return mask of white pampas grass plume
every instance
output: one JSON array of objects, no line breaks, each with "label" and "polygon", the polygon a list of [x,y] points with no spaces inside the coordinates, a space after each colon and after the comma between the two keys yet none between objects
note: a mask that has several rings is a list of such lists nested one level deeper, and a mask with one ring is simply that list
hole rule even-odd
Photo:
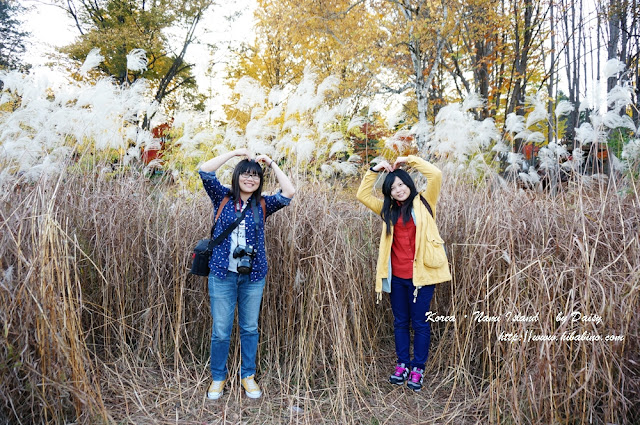
[{"label": "white pampas grass plume", "polygon": [[505,172],[510,173],[518,173],[521,168],[521,164],[524,159],[523,155],[519,153],[509,152],[507,156],[507,162],[510,165],[506,167]]},{"label": "white pampas grass plume", "polygon": [[353,163],[349,162],[334,162],[333,165],[334,169],[345,175],[356,175],[358,171],[357,165]]},{"label": "white pampas grass plume", "polygon": [[625,64],[617,59],[610,59],[605,63],[603,72],[606,79],[614,77],[619,73],[625,71]]},{"label": "white pampas grass plume", "polygon": [[525,130],[524,117],[513,113],[509,113],[506,119],[506,131],[510,133],[519,133]]},{"label": "white pampas grass plume", "polygon": [[270,91],[268,97],[268,102],[273,105],[278,105],[283,102],[286,98],[287,95],[283,89],[279,87],[273,87]]},{"label": "white pampas grass plume", "polygon": [[555,112],[556,117],[560,117],[568,114],[573,111],[574,107],[572,103],[566,100],[562,100],[556,105]]},{"label": "white pampas grass plume", "polygon": [[416,138],[421,137],[428,138],[433,128],[431,124],[426,121],[419,121],[410,128],[410,134],[413,134]]},{"label": "white pampas grass plume", "polygon": [[343,140],[339,140],[334,143],[333,144],[331,148],[329,153],[329,157],[333,156],[335,153],[342,152],[346,150],[346,146]]},{"label": "white pampas grass plume", "polygon": [[413,139],[410,131],[404,130],[399,131],[393,136],[389,138],[385,142],[385,147],[392,149],[396,149],[397,151],[401,151],[407,148],[410,144]]},{"label": "white pampas grass plume", "polygon": [[522,172],[518,174],[519,177],[522,181],[531,185],[534,185],[540,182],[540,178],[535,168],[531,167],[528,173],[522,173]]},{"label": "white pampas grass plume", "polygon": [[623,87],[624,86],[617,85],[610,90],[607,94],[607,105],[613,108],[612,109],[617,111],[626,106],[632,104],[632,91],[631,87],[627,86]]},{"label": "white pampas grass plume", "polygon": [[621,171],[625,170],[626,166],[626,164],[619,159],[612,151],[609,151],[609,158],[611,169],[614,171]]},{"label": "white pampas grass plume", "polygon": [[264,105],[266,95],[263,89],[256,80],[249,77],[243,77],[236,83],[235,92],[239,95],[239,99],[236,105],[237,108],[242,110]]},{"label": "white pampas grass plume", "polygon": [[502,141],[497,142],[492,149],[492,151],[494,151],[498,153],[505,153],[510,151],[510,148]]},{"label": "white pampas grass plume", "polygon": [[353,117],[352,117],[347,127],[347,131],[348,131],[354,128],[358,128],[362,127],[365,123],[365,117],[361,116],[355,116]]},{"label": "white pampas grass plume", "polygon": [[271,157],[275,156],[275,152],[273,147],[267,144],[264,140],[258,139],[249,139],[247,146],[248,149],[255,154],[265,154]]},{"label": "white pampas grass plume", "polygon": [[44,176],[54,176],[65,170],[63,164],[53,161],[50,156],[46,156],[41,164],[36,165],[29,168],[24,174],[25,178],[30,181],[35,181],[39,179]]},{"label": "white pampas grass plume", "polygon": [[578,171],[582,165],[584,161],[584,151],[580,148],[575,148],[571,154],[571,159],[562,163],[561,167],[566,170]]},{"label": "white pampas grass plume", "polygon": [[534,107],[533,111],[529,112],[526,119],[526,128],[528,128],[534,124],[535,124],[548,118],[546,103],[543,99],[543,92],[539,92],[536,96],[527,96],[527,101]]},{"label": "white pampas grass plume", "polygon": [[264,138],[276,138],[278,133],[278,129],[274,126],[270,125],[269,121],[262,119],[257,120],[253,120],[248,123],[246,129],[246,137],[248,140]]},{"label": "white pampas grass plume", "polygon": [[334,174],[334,170],[332,166],[328,164],[323,164],[320,166],[321,174],[325,177],[330,177]]},{"label": "white pampas grass plume", "polygon": [[391,106],[385,113],[386,117],[385,122],[388,128],[395,128],[400,122],[406,118],[406,113],[404,112],[404,108],[403,104],[396,103]]},{"label": "white pampas grass plume", "polygon": [[636,133],[636,128],[632,119],[627,115],[619,115],[616,111],[612,110],[606,113],[603,118],[603,124],[607,127],[612,129],[619,128],[625,128],[630,130]]},{"label": "white pampas grass plume", "polygon": [[100,48],[95,48],[90,51],[85,60],[79,71],[80,74],[84,76],[90,70],[94,68],[102,62],[104,58],[100,53]]},{"label": "white pampas grass plume", "polygon": [[297,157],[298,161],[309,161],[312,157],[315,148],[315,144],[312,139],[305,138],[301,138],[295,145],[295,150]]},{"label": "white pampas grass plume", "polygon": [[606,137],[603,131],[598,131],[590,124],[592,123],[584,122],[580,127],[575,129],[576,138],[580,143],[584,144],[586,143],[604,141]]},{"label": "white pampas grass plume", "polygon": [[551,142],[546,146],[540,149],[539,154],[540,168],[544,169],[548,169],[558,166],[560,157],[566,157],[567,153],[566,149],[564,146],[556,144],[555,142]]},{"label": "white pampas grass plume", "polygon": [[129,165],[134,159],[139,160],[140,160],[140,148],[138,147],[132,147],[127,150],[127,151],[124,156],[123,161],[124,165]]},{"label": "white pampas grass plume", "polygon": [[512,137],[515,139],[521,139],[525,140],[533,133],[529,130],[523,130],[515,135],[515,136]]},{"label": "white pampas grass plume", "polygon": [[335,108],[330,108],[323,106],[318,108],[314,114],[313,121],[318,129],[322,130],[335,121],[339,111]]},{"label": "white pampas grass plume", "polygon": [[586,100],[581,101],[579,107],[579,112],[583,112],[589,109],[591,109],[591,104],[588,99],[584,99]]},{"label": "white pampas grass plume", "polygon": [[544,135],[540,132],[533,132],[527,136],[526,141],[529,143],[539,143],[543,142],[546,139]]},{"label": "white pampas grass plume", "polygon": [[484,101],[480,96],[480,95],[474,92],[468,95],[463,102],[461,110],[466,112],[468,110],[476,108],[481,107],[484,105]]},{"label": "white pampas grass plume", "polygon": [[137,72],[142,72],[146,71],[147,67],[147,62],[146,51],[143,49],[137,48],[130,51],[126,56],[127,60],[127,68],[132,71]]},{"label": "white pampas grass plume", "polygon": [[321,98],[321,101],[326,96],[328,92],[336,91],[339,85],[340,81],[338,77],[334,76],[328,76],[318,85],[317,92],[317,96]]},{"label": "white pampas grass plume", "polygon": [[636,163],[640,162],[640,139],[632,139],[624,146],[621,157],[628,163]]},{"label": "white pampas grass plume", "polygon": [[478,142],[481,147],[484,148],[488,146],[492,140],[498,141],[500,137],[499,133],[495,125],[493,118],[485,118],[475,129],[472,133],[475,133],[475,138]]}]

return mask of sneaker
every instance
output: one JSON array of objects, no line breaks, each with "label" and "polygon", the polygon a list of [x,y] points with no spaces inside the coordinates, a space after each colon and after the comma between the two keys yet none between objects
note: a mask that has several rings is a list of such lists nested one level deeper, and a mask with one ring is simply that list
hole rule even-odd
[{"label": "sneaker", "polygon": [[207,392],[207,398],[215,400],[220,398],[223,394],[223,390],[226,380],[221,380],[223,381],[213,381],[210,385]]},{"label": "sneaker", "polygon": [[409,370],[406,368],[404,363],[398,363],[396,366],[395,371],[389,378],[389,382],[396,385],[402,385],[407,379],[409,375]]},{"label": "sneaker", "polygon": [[262,393],[261,389],[255,381],[254,376],[255,375],[251,375],[241,380],[242,387],[244,388],[246,395],[250,398],[256,399],[261,397]]},{"label": "sneaker", "polygon": [[424,370],[414,367],[410,374],[409,379],[407,382],[407,386],[418,393],[422,389],[423,376]]}]

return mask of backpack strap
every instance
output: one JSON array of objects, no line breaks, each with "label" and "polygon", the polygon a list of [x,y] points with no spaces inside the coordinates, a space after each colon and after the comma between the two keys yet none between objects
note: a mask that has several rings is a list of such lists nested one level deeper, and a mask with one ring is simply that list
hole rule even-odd
[{"label": "backpack strap", "polygon": [[[229,195],[226,195],[221,202],[221,203],[217,210],[214,221],[214,226],[217,221],[225,204],[229,201],[230,197]],[[263,221],[267,220],[266,219],[266,202],[263,196],[260,199],[260,204],[263,211]]]},{"label": "backpack strap", "polygon": [[423,196],[420,193],[420,199],[427,209],[432,217],[433,218],[435,219],[433,212],[431,207]]},{"label": "backpack strap", "polygon": [[230,196],[226,194],[222,201],[217,210],[214,221],[214,227],[221,213],[223,208],[229,200],[230,198]]},{"label": "backpack strap", "polygon": [[267,221],[266,220],[266,202],[263,196],[262,198],[261,196],[260,200],[260,204],[263,211],[263,222]]},{"label": "backpack strap", "polygon": [[[215,227],[223,208],[227,203],[230,199],[230,195],[225,195],[218,208],[215,216],[211,231],[211,238],[213,238],[213,235]],[[260,199],[260,204],[263,211],[263,224],[266,220],[266,202],[263,196]],[[255,210],[254,213],[255,215]]]}]

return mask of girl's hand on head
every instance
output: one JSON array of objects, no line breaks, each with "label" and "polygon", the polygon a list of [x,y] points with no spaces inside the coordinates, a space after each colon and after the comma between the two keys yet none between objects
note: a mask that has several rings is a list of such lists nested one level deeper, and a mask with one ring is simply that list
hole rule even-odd
[{"label": "girl's hand on head", "polygon": [[384,170],[388,172],[392,172],[393,171],[393,167],[386,161],[382,161],[372,167],[372,170],[378,172],[384,169]]},{"label": "girl's hand on head", "polygon": [[397,158],[393,165],[393,170],[397,169],[398,168],[402,165],[406,164],[408,157],[404,156]]},{"label": "girl's hand on head", "polygon": [[256,162],[262,162],[268,167],[272,164],[273,160],[268,156],[264,154],[258,155],[255,159]]},{"label": "girl's hand on head", "polygon": [[234,151],[234,156],[245,156],[249,159],[253,159],[253,154],[249,149],[245,148],[241,148]]}]

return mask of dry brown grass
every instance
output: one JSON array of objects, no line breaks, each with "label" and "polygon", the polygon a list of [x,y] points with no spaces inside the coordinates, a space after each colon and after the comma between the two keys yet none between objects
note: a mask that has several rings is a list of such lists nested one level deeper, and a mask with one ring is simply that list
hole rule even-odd
[{"label": "dry brown grass", "polygon": [[[244,398],[236,378],[239,356],[237,336],[233,340],[229,364],[232,376],[222,399],[212,403],[203,396],[209,381],[207,364],[211,323],[205,279],[188,275],[188,255],[194,242],[207,233],[211,218],[210,201],[201,193],[193,197],[131,177],[109,180],[68,174],[64,180],[10,186],[0,197],[0,305],[0,423],[304,423],[408,424],[415,423],[471,424],[476,423],[530,424],[629,423],[640,420],[640,389],[638,327],[640,268],[640,211],[637,192],[621,196],[614,185],[576,185],[557,197],[516,190],[491,191],[445,180],[437,218],[447,244],[454,274],[453,282],[438,286],[431,311],[457,318],[455,322],[433,324],[433,340],[426,389],[418,395],[384,382],[394,359],[390,308],[386,297],[376,306],[373,281],[380,221],[343,190],[326,184],[302,186],[293,204],[269,219],[267,231],[270,269],[262,310],[258,377],[266,393],[260,401]],[[500,333],[561,335],[565,332],[624,335],[624,342],[595,341],[517,342],[498,341]],[[602,323],[556,321],[557,314],[574,312],[602,316]],[[472,320],[474,310],[503,317],[497,324]],[[539,316],[535,323],[506,321],[507,312]]]}]

